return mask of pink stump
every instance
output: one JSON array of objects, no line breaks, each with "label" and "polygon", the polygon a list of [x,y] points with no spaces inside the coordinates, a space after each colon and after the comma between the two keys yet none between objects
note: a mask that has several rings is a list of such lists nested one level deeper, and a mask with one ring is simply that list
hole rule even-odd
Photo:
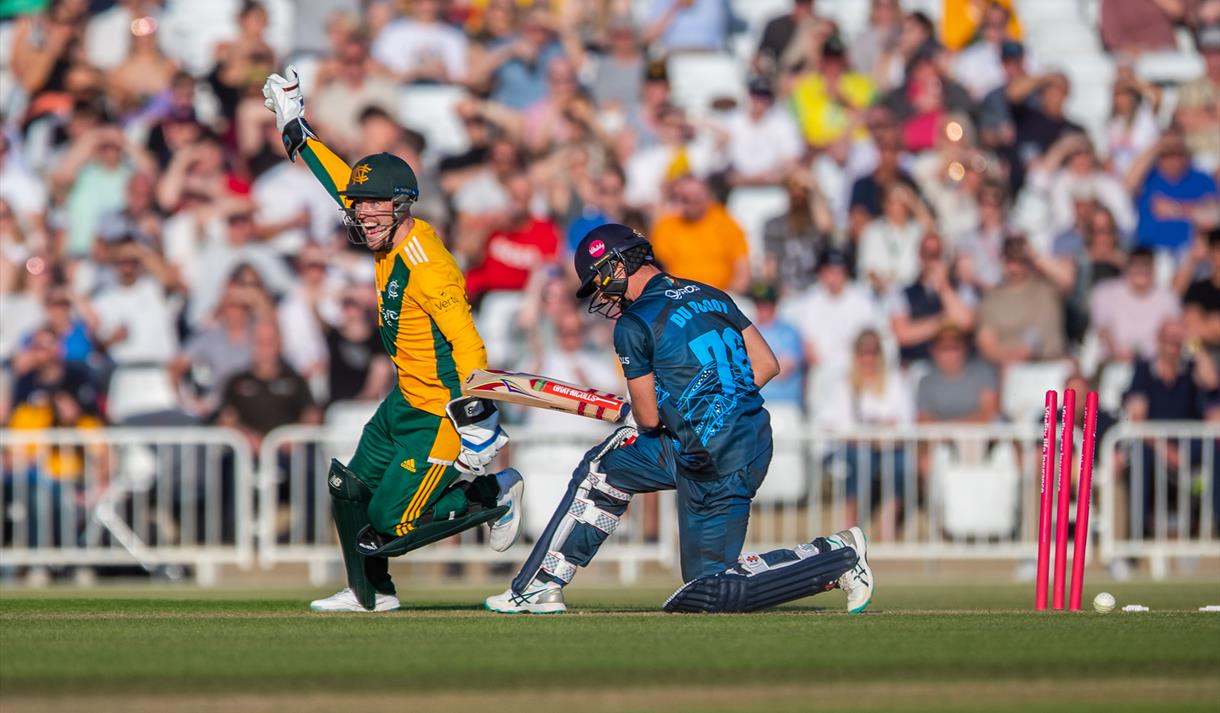
[{"label": "pink stump", "polygon": [[1094,463],[1098,393],[1090,392],[1086,395],[1085,419],[1077,500],[1077,507],[1072,574],[1069,602],[1069,611],[1080,611],[1085,567],[1087,542],[1089,534],[1089,522],[1091,495],[1091,482]]},{"label": "pink stump", "polygon": [[1044,428],[1042,448],[1042,461],[1040,487],[1040,504],[1037,537],[1037,560],[1035,609],[1041,611],[1048,607],[1048,585],[1050,553],[1051,524],[1054,486],[1056,429],[1055,424],[1057,408],[1057,390],[1048,390],[1045,395]]},{"label": "pink stump", "polygon": [[1058,499],[1056,514],[1055,572],[1053,586],[1053,598],[1052,605],[1055,610],[1063,610],[1065,605],[1068,524],[1069,517],[1074,435],[1075,397],[1074,390],[1069,389],[1064,391],[1063,412],[1063,428],[1060,444]]}]

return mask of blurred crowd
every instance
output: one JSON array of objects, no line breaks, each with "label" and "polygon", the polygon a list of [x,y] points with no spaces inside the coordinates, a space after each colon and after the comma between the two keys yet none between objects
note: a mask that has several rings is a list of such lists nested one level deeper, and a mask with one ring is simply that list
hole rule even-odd
[{"label": "blurred crowd", "polygon": [[[376,338],[371,258],[349,243],[334,202],[301,163],[289,163],[259,89],[267,74],[292,62],[301,67],[308,117],[322,139],[349,161],[382,150],[404,157],[421,177],[416,215],[438,226],[462,266],[492,363],[621,391],[604,321],[587,315],[571,296],[570,250],[589,229],[613,220],[645,232],[668,271],[734,292],[778,354],[784,371],[765,391],[769,404],[829,426],[1002,421],[1002,386],[1015,370],[1069,359],[1071,377],[1087,389],[1115,364],[1130,382],[1121,404],[1130,419],[1194,419],[1220,415],[1220,195],[1220,0],[1100,0],[1099,36],[1115,65],[1108,121],[1086,129],[1068,112],[1073,86],[1053,57],[1035,57],[1011,0],[870,1],[867,23],[849,35],[825,9],[839,0],[795,0],[750,31],[730,0],[334,0],[192,3],[150,0],[0,2],[0,111],[0,361],[0,422],[16,429],[120,423],[220,423],[241,429],[255,446],[279,424],[320,422],[334,402],[375,399],[392,387],[391,369]],[[1176,87],[1149,84],[1134,70],[1141,53],[1162,50],[1184,31],[1203,62],[1204,73]],[[173,40],[165,28],[205,4],[229,8],[222,19],[208,15],[206,55]],[[738,73],[740,91],[699,91],[727,76],[698,69],[723,65]],[[290,31],[271,37],[272,10]]]}]

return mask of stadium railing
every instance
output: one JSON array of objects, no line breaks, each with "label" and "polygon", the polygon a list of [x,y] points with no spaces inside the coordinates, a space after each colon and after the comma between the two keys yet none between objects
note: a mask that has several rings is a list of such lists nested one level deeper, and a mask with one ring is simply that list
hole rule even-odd
[{"label": "stadium railing", "polygon": [[[268,569],[280,563],[306,563],[311,583],[318,585],[332,580],[338,574],[341,557],[331,522],[329,496],[325,477],[331,457],[346,462],[354,450],[359,432],[339,431],[322,426],[287,426],[276,429],[265,438],[260,449],[258,484],[259,493],[258,546],[260,565]],[[653,562],[669,569],[676,562],[676,530],[672,506],[647,507],[631,507],[614,536],[599,553],[597,562],[617,565],[620,581],[630,582],[639,577],[641,566]],[[494,552],[484,543],[485,528],[472,529],[436,545],[412,551],[408,557],[413,563],[518,563],[526,556],[526,545],[520,544],[503,553]],[[510,451],[525,454],[528,450],[551,448],[567,450],[573,446],[570,438],[515,430]],[[537,506],[525,515],[528,524],[550,515]],[[554,484],[555,503],[567,482],[566,478]],[[576,465],[576,460],[561,465],[569,471]],[[581,445],[579,454],[593,444]],[[528,495],[524,507],[531,508]]]},{"label": "stadium railing", "polygon": [[254,476],[252,452],[246,439],[234,430],[211,427],[140,428],[0,430],[0,465],[4,510],[0,525],[0,570],[22,567],[38,569],[73,566],[132,565],[151,570],[189,567],[197,582],[214,583],[223,564],[250,570],[254,564]]},{"label": "stadium railing", "polygon": [[[322,585],[340,574],[325,476],[330,457],[349,458],[359,432],[320,426],[288,426],[272,432],[263,441],[256,460],[242,435],[223,428],[196,428],[0,431],[3,507],[0,531],[0,573],[15,568],[84,565],[190,566],[201,582],[215,581],[220,565],[273,567],[282,563],[306,564],[312,584]],[[920,561],[970,560],[1033,561],[1040,473],[1041,428],[1030,425],[925,425],[895,429],[856,429],[848,433],[811,429],[799,420],[777,419],[774,456],[769,475],[756,496],[746,548],[757,551],[790,546],[859,522],[870,532],[872,559]],[[1092,557],[1105,564],[1132,559],[1148,561],[1153,577],[1165,577],[1170,561],[1220,557],[1218,486],[1220,424],[1195,422],[1123,423],[1113,426],[1099,442],[1094,480]],[[567,474],[595,439],[522,429],[515,432],[507,460],[521,469],[532,489],[526,498],[525,535],[536,536],[567,483]],[[597,561],[617,565],[621,580],[631,582],[648,563],[671,569],[676,565],[677,537],[672,494],[637,498]],[[520,562],[528,545],[522,542],[503,554],[489,550],[479,529],[409,555],[412,562]]]},{"label": "stadium railing", "polygon": [[1106,469],[1098,471],[1112,476],[1094,480],[1102,497],[1099,548],[1102,561],[1110,562],[1122,559],[1147,559],[1153,578],[1165,577],[1170,558],[1220,558],[1220,454],[1216,451],[1220,438],[1220,424],[1205,422],[1120,422],[1106,433],[1098,451],[1098,460]]}]

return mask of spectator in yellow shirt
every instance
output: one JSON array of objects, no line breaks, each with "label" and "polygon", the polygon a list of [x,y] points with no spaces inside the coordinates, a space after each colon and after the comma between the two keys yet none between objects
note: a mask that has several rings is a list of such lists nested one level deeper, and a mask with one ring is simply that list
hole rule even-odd
[{"label": "spectator in yellow shirt", "polygon": [[702,180],[690,174],[677,179],[672,188],[672,198],[676,209],[660,217],[653,228],[651,238],[655,257],[673,275],[711,285],[722,290],[742,293],[749,284],[750,272],[747,243],[744,232],[722,205],[714,201],[709,186]]},{"label": "spectator in yellow shirt", "polygon": [[863,132],[863,111],[877,100],[877,90],[872,80],[863,74],[849,70],[844,42],[836,35],[831,35],[822,47],[820,71],[809,72],[796,81],[792,94],[793,108],[801,129],[808,143],[817,148],[825,147],[841,138],[854,128]]}]

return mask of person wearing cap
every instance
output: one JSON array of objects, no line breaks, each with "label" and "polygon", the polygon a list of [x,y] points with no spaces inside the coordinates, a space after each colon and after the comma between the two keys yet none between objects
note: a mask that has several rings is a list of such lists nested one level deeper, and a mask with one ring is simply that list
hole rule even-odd
[{"label": "person wearing cap", "polygon": [[793,171],[804,150],[804,144],[794,120],[785,108],[776,105],[771,82],[761,75],[750,80],[748,84],[749,99],[746,107],[733,113],[725,122],[723,127],[728,135],[729,182],[733,185],[774,185],[780,183],[783,177]]},{"label": "person wearing cap", "polygon": [[460,383],[473,370],[487,366],[486,350],[473,322],[462,273],[433,227],[411,215],[411,207],[418,196],[418,183],[412,168],[399,157],[384,152],[364,157],[350,167],[318,139],[304,117],[304,100],[295,68],[289,66],[286,78],[272,73],[263,87],[266,106],[273,111],[290,160],[301,158],[342,209],[351,242],[367,246],[374,256],[379,333],[397,372],[397,384],[364,429],[355,453],[346,467],[333,460],[328,478],[333,514],[350,585],[331,597],[311,602],[314,611],[387,611],[400,608],[386,559],[485,522],[491,522],[489,544],[499,552],[509,548],[519,532],[522,481],[514,469],[491,474],[486,471],[507,440],[491,402],[461,397]]},{"label": "person wearing cap", "polygon": [[761,282],[752,286],[749,295],[755,309],[754,324],[773,351],[779,364],[780,373],[763,387],[762,394],[768,404],[784,404],[805,411],[804,383],[808,362],[804,342],[797,328],[778,314],[779,291],[774,284]]},{"label": "person wearing cap", "polygon": [[677,493],[681,567],[684,584],[665,604],[665,611],[753,611],[838,586],[848,593],[848,609],[858,612],[868,605],[873,587],[863,532],[858,527],[790,549],[741,557],[751,502],[769,467],[773,448],[769,415],[758,390],[780,373],[780,365],[765,339],[724,292],[710,285],[677,277],[662,270],[646,237],[621,224],[607,224],[589,232],[574,251],[574,268],[580,283],[577,298],[590,298],[589,311],[614,320],[614,348],[627,381],[634,426],[624,426],[586,453],[573,475],[565,495],[509,589],[486,600],[485,608],[502,613],[558,613],[566,610],[562,591],[614,530],[635,494],[674,489]]}]

